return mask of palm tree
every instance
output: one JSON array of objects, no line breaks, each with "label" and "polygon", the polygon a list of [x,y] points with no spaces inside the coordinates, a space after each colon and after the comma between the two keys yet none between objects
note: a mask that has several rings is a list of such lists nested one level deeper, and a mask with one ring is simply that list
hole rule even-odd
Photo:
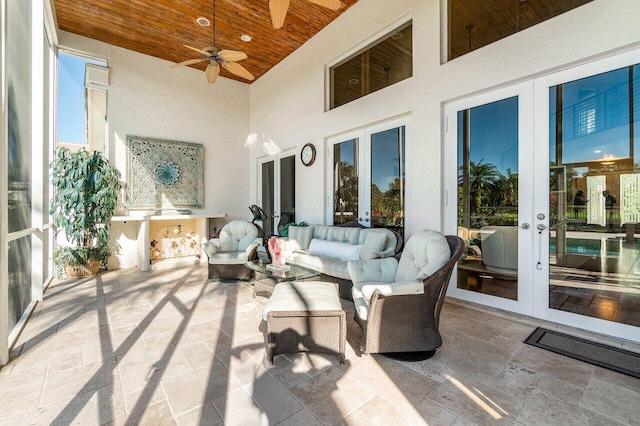
[{"label": "palm tree", "polygon": [[[476,163],[472,161],[469,162],[469,179],[470,201],[470,213],[474,214],[478,212],[478,208],[482,205],[490,202],[490,197],[492,186],[499,174],[496,167],[492,164],[483,163],[483,159],[482,159]],[[460,174],[459,181],[459,185],[463,185],[463,176]]]},{"label": "palm tree", "polygon": [[513,174],[508,167],[506,176],[499,173],[493,184],[493,188],[491,198],[491,204],[497,206],[517,206],[518,198],[518,173]]}]

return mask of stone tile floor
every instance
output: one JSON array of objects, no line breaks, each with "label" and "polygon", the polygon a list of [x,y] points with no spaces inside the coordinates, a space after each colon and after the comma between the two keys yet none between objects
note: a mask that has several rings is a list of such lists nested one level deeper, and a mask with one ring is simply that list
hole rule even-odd
[{"label": "stone tile floor", "polygon": [[640,424],[640,380],[557,355],[522,343],[535,327],[535,321],[456,303],[446,303],[440,320],[444,343],[433,358],[420,362],[398,362],[379,355],[365,356],[360,353],[361,331],[352,319],[354,305],[344,301],[349,320],[346,364],[340,366],[334,356],[314,354],[279,355],[273,368],[266,363],[261,311],[266,298],[253,298],[249,284],[207,281],[204,265],[176,270],[144,273],[132,269],[102,273],[97,278],[53,282],[33,313],[11,355],[11,362],[0,370],[0,425],[48,424],[176,424],[303,425],[338,424],[358,425],[395,424],[409,425],[520,424],[529,425]]}]

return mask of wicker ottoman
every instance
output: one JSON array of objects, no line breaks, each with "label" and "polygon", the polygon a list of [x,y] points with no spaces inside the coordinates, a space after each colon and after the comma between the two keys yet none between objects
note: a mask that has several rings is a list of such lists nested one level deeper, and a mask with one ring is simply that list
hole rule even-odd
[{"label": "wicker ottoman", "polygon": [[294,353],[306,351],[331,353],[338,356],[341,364],[344,363],[346,339],[346,316],[341,307],[338,289],[338,284],[329,282],[307,281],[302,282],[292,281],[277,284],[263,311],[263,318],[267,323],[267,355],[269,363],[273,365],[273,359],[275,355],[286,353]]}]

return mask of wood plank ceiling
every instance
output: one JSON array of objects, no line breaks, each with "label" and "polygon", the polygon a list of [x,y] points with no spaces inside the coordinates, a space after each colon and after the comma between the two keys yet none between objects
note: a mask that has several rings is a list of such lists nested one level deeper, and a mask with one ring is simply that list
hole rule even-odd
[{"label": "wood plank ceiling", "polygon": [[[212,0],[54,0],[59,29],[173,62],[178,62],[198,57],[198,53],[184,48],[184,44],[200,48],[212,46],[212,27],[201,27],[195,22],[198,17],[212,18]],[[215,45],[220,49],[240,50],[248,54],[248,58],[240,62],[257,79],[282,60],[354,4],[358,0],[341,0],[341,9],[334,11],[316,5],[307,0],[291,0],[284,27],[276,31],[271,24],[268,0],[215,0]],[[244,82],[248,81],[221,69],[221,76]],[[244,34],[251,36],[253,41],[243,42],[239,37]],[[203,71],[208,62],[192,66]]]}]

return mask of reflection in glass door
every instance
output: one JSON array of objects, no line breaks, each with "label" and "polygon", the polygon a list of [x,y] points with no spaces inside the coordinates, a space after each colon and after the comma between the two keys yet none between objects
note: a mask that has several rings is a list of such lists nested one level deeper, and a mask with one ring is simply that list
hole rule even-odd
[{"label": "reflection in glass door", "polygon": [[333,144],[333,196],[332,200],[333,224],[338,225],[357,220],[358,216],[359,191],[358,184],[358,138],[354,138]]},{"label": "reflection in glass door", "polygon": [[637,124],[640,117],[640,65],[633,65],[549,87],[549,203],[551,231],[549,237],[549,309],[556,310],[638,327],[640,323],[640,131]]},{"label": "reflection in glass door", "polygon": [[458,233],[469,247],[465,256],[458,264],[457,288],[513,300],[518,298],[518,97],[512,97],[457,112],[458,132]]}]

